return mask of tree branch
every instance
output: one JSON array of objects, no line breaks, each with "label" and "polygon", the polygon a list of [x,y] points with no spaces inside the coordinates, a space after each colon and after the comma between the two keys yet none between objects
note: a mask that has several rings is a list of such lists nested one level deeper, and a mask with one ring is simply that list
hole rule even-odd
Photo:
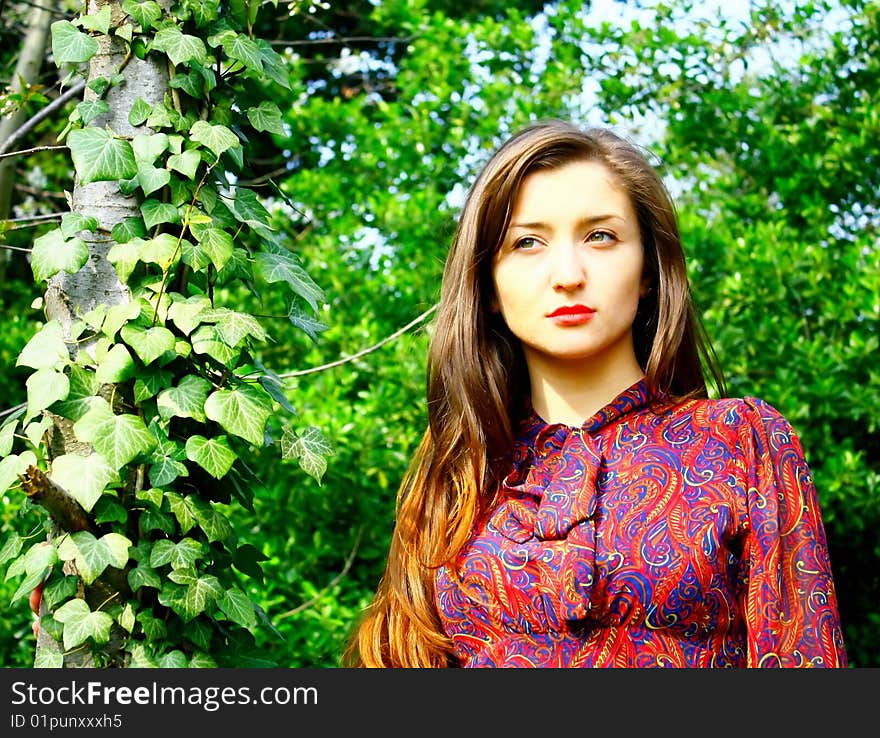
[{"label": "tree branch", "polygon": [[80,81],[57,98],[51,103],[33,116],[7,138],[0,146],[0,155],[5,154],[11,150],[14,144],[28,133],[40,122],[52,114],[58,109],[77,96],[82,92],[86,85],[86,81]]},{"label": "tree branch", "polygon": [[53,481],[40,469],[31,465],[26,470],[24,475],[20,475],[23,491],[27,497],[44,508],[58,527],[64,531],[71,532],[87,531],[93,534],[98,534],[98,529],[83,507],[63,489]]},{"label": "tree branch", "polygon": [[362,350],[350,356],[322,365],[316,367],[279,374],[278,376],[282,378],[290,378],[318,372],[339,366],[353,361],[378,349],[406,332],[411,328],[423,321],[437,309],[438,305],[436,304],[409,323],[372,346]]}]

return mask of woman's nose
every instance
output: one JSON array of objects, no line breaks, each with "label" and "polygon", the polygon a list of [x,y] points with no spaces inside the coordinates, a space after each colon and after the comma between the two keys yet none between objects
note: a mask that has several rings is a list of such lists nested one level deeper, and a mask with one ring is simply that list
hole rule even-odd
[{"label": "woman's nose", "polygon": [[581,288],[585,285],[586,276],[576,243],[556,243],[552,248],[552,283],[555,291],[569,291]]}]

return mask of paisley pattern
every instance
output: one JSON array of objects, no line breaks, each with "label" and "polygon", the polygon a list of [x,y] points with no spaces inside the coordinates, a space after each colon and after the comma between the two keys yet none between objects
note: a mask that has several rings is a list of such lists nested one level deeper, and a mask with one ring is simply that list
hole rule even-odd
[{"label": "paisley pattern", "polygon": [[798,437],[781,414],[760,399],[693,400],[673,406],[652,400],[642,379],[578,428],[546,423],[530,409],[520,424],[512,467],[503,483],[499,503],[480,520],[457,561],[438,570],[436,595],[440,617],[462,667],[845,667],[846,657],[823,526],[814,485]]}]

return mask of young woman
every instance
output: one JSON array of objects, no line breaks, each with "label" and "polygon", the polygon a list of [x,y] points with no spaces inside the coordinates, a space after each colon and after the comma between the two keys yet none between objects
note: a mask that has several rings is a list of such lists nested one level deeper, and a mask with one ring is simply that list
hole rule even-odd
[{"label": "young woman", "polygon": [[465,204],[444,273],[439,310],[429,352],[427,385],[429,425],[402,486],[386,571],[347,654],[348,664],[372,667],[810,667],[843,667],[846,658],[823,526],[815,488],[798,439],[784,417],[761,399],[708,399],[707,381],[723,396],[723,381],[692,305],[674,206],[658,174],[635,146],[607,130],[580,130],[566,122],[550,121],[527,127],[499,148],[476,179]]}]

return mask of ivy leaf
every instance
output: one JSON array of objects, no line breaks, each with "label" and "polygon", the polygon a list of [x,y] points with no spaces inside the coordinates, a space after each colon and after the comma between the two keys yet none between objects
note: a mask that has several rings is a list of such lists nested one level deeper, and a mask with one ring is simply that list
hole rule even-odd
[{"label": "ivy leaf", "polygon": [[86,511],[90,512],[109,483],[119,480],[118,474],[101,454],[94,452],[87,457],[73,453],[58,456],[52,462],[52,479],[72,496]]},{"label": "ivy leaf", "polygon": [[112,227],[111,236],[118,244],[125,244],[135,238],[142,238],[146,236],[147,232],[145,224],[142,218],[138,217],[128,217]]},{"label": "ivy leaf", "polygon": [[104,100],[98,99],[96,100],[89,100],[79,103],[76,107],[83,125],[87,125],[96,118],[109,112],[110,108],[109,104]]},{"label": "ivy leaf", "polygon": [[268,42],[263,39],[254,39],[261,55],[263,64],[263,70],[266,76],[272,81],[280,85],[286,89],[290,89],[289,74],[290,76],[290,68],[286,65],[281,57],[272,47]]},{"label": "ivy leaf", "polygon": [[234,61],[238,61],[248,69],[258,74],[262,74],[263,70],[262,57],[260,50],[256,43],[243,34],[232,33],[225,34],[222,43],[222,47],[227,56]]},{"label": "ivy leaf", "polygon": [[91,638],[97,644],[106,643],[110,637],[110,629],[113,624],[112,616],[100,611],[92,612],[85,601],[77,598],[69,601],[55,611],[54,618],[59,622],[64,623],[63,642],[65,650],[69,650],[78,646]]},{"label": "ivy leaf", "polygon": [[160,589],[162,584],[161,579],[153,568],[141,562],[138,566],[128,572],[127,580],[134,593],[142,587],[147,586]]},{"label": "ivy leaf", "polygon": [[299,305],[294,302],[290,306],[288,313],[288,318],[292,325],[304,331],[313,342],[317,342],[319,333],[328,330],[329,326],[320,321],[313,318],[306,313]]},{"label": "ivy leaf", "polygon": [[216,228],[197,228],[193,232],[200,246],[205,252],[214,266],[218,271],[223,268],[232,256],[235,248],[231,235],[222,229]]},{"label": "ivy leaf", "polygon": [[176,26],[166,26],[159,30],[154,37],[152,43],[152,48],[157,50],[164,51],[175,66],[194,61],[204,65],[208,62],[206,45],[200,38],[184,33]]},{"label": "ivy leaf", "polygon": [[335,453],[329,442],[320,429],[314,426],[308,426],[299,434],[289,429],[285,429],[281,440],[282,458],[287,459],[296,459],[303,470],[320,484],[327,467],[327,457]]},{"label": "ivy leaf", "polygon": [[211,503],[194,496],[191,501],[194,514],[199,525],[204,532],[209,543],[215,541],[226,542],[236,538],[231,523],[228,518]]},{"label": "ivy leaf", "polygon": [[26,422],[54,403],[64,399],[68,396],[70,385],[68,376],[51,368],[43,368],[30,375],[26,381],[27,397],[27,411],[22,422]]},{"label": "ivy leaf", "polygon": [[96,13],[91,13],[87,15],[83,15],[80,19],[81,24],[86,30],[97,31],[105,35],[109,35],[109,30],[111,19],[111,9],[109,5],[105,5]]},{"label": "ivy leaf", "polygon": [[49,609],[54,609],[57,604],[69,600],[76,595],[78,578],[72,575],[68,575],[59,579],[55,579],[46,585],[43,591],[43,599]]},{"label": "ivy leaf", "polygon": [[[152,106],[141,98],[139,96],[133,104],[129,112],[128,119],[129,123],[133,126],[140,126],[146,121],[152,112]],[[136,136],[135,141],[138,140]]]},{"label": "ivy leaf", "polygon": [[235,146],[239,146],[240,142],[238,138],[230,129],[225,126],[211,124],[205,121],[200,120],[193,124],[190,133],[191,140],[202,144],[212,151],[218,157],[225,151]]},{"label": "ivy leaf", "polygon": [[93,127],[72,130],[68,136],[68,144],[77,174],[83,184],[99,181],[112,181],[134,178],[137,174],[137,167],[132,147],[129,141],[116,137],[109,129]]},{"label": "ivy leaf", "polygon": [[168,157],[167,164],[169,168],[182,174],[187,178],[191,180],[195,179],[197,169],[201,161],[201,157],[197,151],[191,150],[187,150],[179,154],[175,154]]},{"label": "ivy leaf", "polygon": [[134,362],[127,348],[121,344],[116,344],[107,352],[98,352],[98,364],[96,372],[96,378],[101,384],[122,382],[131,377],[135,371]]},{"label": "ivy leaf", "polygon": [[217,308],[204,311],[200,316],[203,322],[214,323],[224,342],[231,347],[236,347],[248,336],[252,336],[258,340],[265,341],[268,337],[263,327],[254,316],[224,308]]},{"label": "ivy leaf", "polygon": [[[146,228],[151,229],[162,223],[179,224],[181,219],[179,211],[175,206],[169,203],[163,203],[153,199],[148,199],[142,204],[140,208]],[[170,234],[162,234],[160,235],[170,237]]]},{"label": "ivy leaf", "polygon": [[212,383],[203,378],[193,375],[187,375],[179,382],[177,386],[163,391],[157,396],[157,408],[160,416],[164,421],[174,416],[191,418],[200,422],[205,422],[204,404],[212,388]]},{"label": "ivy leaf", "polygon": [[67,212],[62,215],[61,232],[65,239],[69,239],[75,236],[79,231],[93,231],[97,229],[98,225],[97,219],[92,216],[88,216],[75,212]]},{"label": "ivy leaf", "polygon": [[18,455],[10,455],[0,460],[0,493],[5,492],[14,482],[18,481],[20,475],[24,474],[29,466],[35,466],[37,462],[36,456],[31,450],[27,450]]},{"label": "ivy leaf", "polygon": [[173,333],[163,326],[155,326],[147,328],[127,323],[121,330],[121,337],[135,352],[145,365],[149,365],[165,353],[174,350],[176,340]]},{"label": "ivy leaf", "polygon": [[164,133],[156,133],[154,134],[141,134],[135,137],[132,141],[132,147],[136,161],[143,164],[152,164],[160,154],[161,154],[169,147],[169,136]]},{"label": "ivy leaf", "polygon": [[218,390],[209,396],[205,404],[205,412],[208,418],[217,422],[227,431],[244,439],[257,446],[265,445],[265,425],[272,411],[272,399],[266,392],[251,385],[246,384],[232,390]]},{"label": "ivy leaf", "polygon": [[122,10],[136,21],[141,27],[145,31],[149,30],[162,16],[162,12],[160,6],[153,0],[124,0],[122,4]]},{"label": "ivy leaf", "polygon": [[176,543],[167,539],[156,541],[152,548],[149,563],[153,569],[170,563],[173,569],[192,567],[202,554],[202,545],[191,538],[184,538]]},{"label": "ivy leaf", "polygon": [[220,479],[227,473],[237,458],[235,452],[231,449],[225,436],[207,439],[199,435],[189,437],[186,443],[186,452],[187,458],[196,463],[215,478]]},{"label": "ivy leaf", "polygon": [[273,228],[269,226],[270,215],[253,191],[242,187],[237,187],[229,206],[234,216],[238,221],[248,225],[265,238],[273,238]]},{"label": "ivy leaf", "polygon": [[60,20],[51,24],[52,52],[55,63],[58,67],[68,63],[79,63],[87,61],[98,52],[99,48],[98,42],[87,34],[80,31],[70,22],[65,20]]},{"label": "ivy leaf", "polygon": [[58,414],[75,421],[88,411],[90,404],[90,398],[96,395],[100,387],[100,383],[95,373],[73,364],[69,377],[69,390],[65,399],[57,404],[52,410]]},{"label": "ivy leaf", "polygon": [[163,669],[174,668],[182,669],[183,668],[188,668],[188,662],[184,653],[179,650],[174,650],[159,656],[158,667]]},{"label": "ivy leaf", "polygon": [[258,272],[269,283],[284,281],[317,312],[319,302],[325,301],[324,293],[299,264],[294,254],[281,247],[266,245],[268,251],[256,254],[255,261]]},{"label": "ivy leaf", "polygon": [[163,168],[158,168],[141,163],[138,167],[138,182],[145,195],[149,195],[167,185],[170,181],[171,175],[169,171]]},{"label": "ivy leaf", "polygon": [[16,366],[27,366],[34,369],[49,368],[60,368],[71,363],[70,356],[63,337],[63,330],[61,324],[56,320],[50,320],[27,343],[16,361]]},{"label": "ivy leaf", "polygon": [[118,470],[139,455],[149,453],[157,444],[156,438],[149,431],[139,417],[131,414],[115,415],[106,401],[96,398],[91,409],[74,424],[74,432],[79,440],[90,443],[108,462],[114,470]]},{"label": "ivy leaf", "polygon": [[258,106],[247,109],[247,116],[254,129],[258,131],[267,131],[281,135],[285,135],[281,117],[281,112],[277,105],[270,101],[264,101]]},{"label": "ivy leaf", "polygon": [[178,521],[181,531],[184,535],[190,531],[196,522],[194,508],[189,498],[180,495],[174,492],[167,492],[166,497],[168,500],[170,509]]},{"label": "ivy leaf", "polygon": [[256,618],[253,603],[244,592],[237,588],[227,589],[217,602],[220,609],[232,621],[247,628],[253,628],[256,624]]},{"label": "ivy leaf", "polygon": [[31,267],[35,278],[38,282],[47,280],[58,272],[63,271],[74,274],[87,262],[89,254],[88,248],[83,240],[75,238],[66,241],[60,228],[51,231],[35,239],[33,246],[31,258]]},{"label": "ivy leaf", "polygon": [[108,533],[99,538],[87,531],[79,531],[63,538],[58,546],[58,557],[65,561],[74,560],[79,574],[86,584],[91,584],[110,566],[123,569],[129,560],[129,549],[132,544],[129,539],[118,533]]},{"label": "ivy leaf", "polygon": [[10,454],[14,443],[14,433],[17,426],[17,420],[9,421],[0,429],[0,457],[4,457]]},{"label": "ivy leaf", "polygon": [[188,335],[202,322],[199,316],[202,312],[211,307],[211,301],[203,295],[194,295],[183,300],[179,294],[173,293],[172,298],[172,303],[168,313],[169,318],[184,335]]},{"label": "ivy leaf", "polygon": [[23,542],[19,535],[14,530],[9,536],[0,551],[0,566],[4,565],[10,560],[18,556],[23,546]]}]

